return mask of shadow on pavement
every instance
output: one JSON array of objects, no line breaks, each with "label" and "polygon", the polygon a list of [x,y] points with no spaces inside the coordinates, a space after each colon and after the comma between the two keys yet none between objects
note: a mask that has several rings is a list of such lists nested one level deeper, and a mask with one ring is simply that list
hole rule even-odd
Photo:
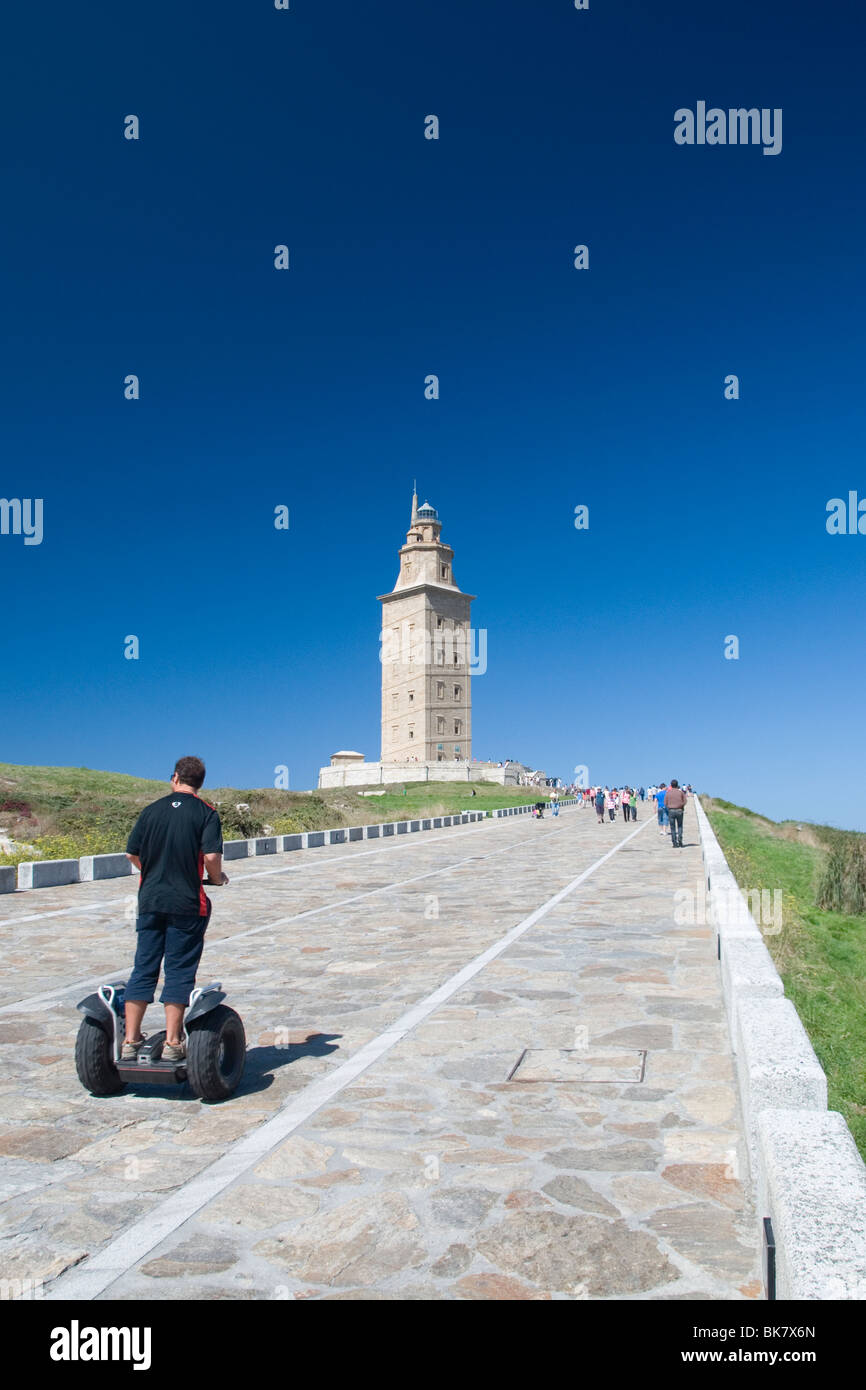
[{"label": "shadow on pavement", "polygon": [[311,1033],[304,1042],[290,1043],[282,1046],[272,1045],[251,1047],[247,1052],[244,1076],[236,1094],[248,1094],[266,1089],[273,1084],[273,1073],[279,1068],[305,1057],[324,1057],[338,1050],[336,1039],[342,1038],[341,1034]]}]

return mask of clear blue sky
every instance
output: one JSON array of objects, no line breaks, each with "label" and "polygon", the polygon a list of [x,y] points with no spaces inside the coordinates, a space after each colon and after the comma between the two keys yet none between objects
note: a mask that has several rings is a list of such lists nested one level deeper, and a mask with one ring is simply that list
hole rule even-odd
[{"label": "clear blue sky", "polygon": [[[745,0],[714,7],[595,0],[581,13],[567,0],[440,0],[430,7],[401,0],[214,3],[74,6],[56,1],[6,16],[2,93],[4,140],[2,435],[2,495],[45,499],[43,544],[0,535],[2,760],[80,765],[166,778],[180,753],[205,757],[209,784],[269,785],[279,763],[301,789],[337,747],[379,756],[378,603],[395,581],[413,481],[440,511],[460,587],[478,595],[473,621],[489,631],[489,670],[473,682],[474,754],[523,759],[563,776],[585,763],[594,781],[679,779],[765,812],[864,828],[864,536],[828,536],[826,501],[866,487],[864,460],[864,213],[861,8]],[[674,144],[674,111],[698,103],[783,109],[783,151]],[[123,400],[127,373],[141,377],[141,400]],[[441,376],[441,400],[424,400],[426,374]],[[590,270],[572,268],[575,244],[590,246]],[[123,139],[125,115],[140,116],[141,140]],[[289,244],[291,270],[273,269],[276,244]],[[273,529],[273,508],[290,507],[290,531]],[[140,660],[123,659],[125,635],[140,637]],[[740,400],[723,399],[726,374],[739,375]],[[440,140],[423,139],[426,115],[440,116]],[[573,528],[576,504],[590,506],[589,531]],[[740,637],[740,660],[723,659],[726,635]]]}]

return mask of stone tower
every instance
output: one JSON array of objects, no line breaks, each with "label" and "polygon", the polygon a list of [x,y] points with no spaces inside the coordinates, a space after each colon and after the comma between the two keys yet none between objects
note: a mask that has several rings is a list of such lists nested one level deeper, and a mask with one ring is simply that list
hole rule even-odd
[{"label": "stone tower", "polygon": [[470,629],[470,606],[475,596],[460,592],[453,578],[453,550],[440,540],[441,526],[436,509],[426,503],[420,508],[414,491],[410,526],[405,544],[400,551],[400,570],[393,592],[379,596],[382,606],[382,762],[471,760]]}]

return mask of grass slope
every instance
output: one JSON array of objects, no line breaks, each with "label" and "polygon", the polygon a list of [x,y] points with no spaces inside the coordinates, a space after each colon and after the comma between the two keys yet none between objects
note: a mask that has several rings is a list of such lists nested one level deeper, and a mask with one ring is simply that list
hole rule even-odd
[{"label": "grass slope", "polygon": [[[169,792],[169,783],[82,768],[31,767],[0,764],[0,831],[17,843],[13,854],[0,854],[0,865],[36,858],[62,858],[124,850],[130,829],[143,806]],[[244,838],[265,833],[283,833],[454,813],[470,809],[487,810],[546,799],[546,793],[483,783],[424,783],[398,784],[379,795],[364,797],[355,790],[334,789],[308,793],[265,789],[203,788],[203,798],[218,805],[226,839]]]},{"label": "grass slope", "polygon": [[861,1153],[866,1160],[866,916],[819,909],[816,902],[839,832],[827,827],[789,822],[778,824],[723,801],[704,799],[705,810],[741,889],[783,889],[782,933],[765,937],[788,996],[796,1007],[828,1079],[828,1106],[844,1115]]}]

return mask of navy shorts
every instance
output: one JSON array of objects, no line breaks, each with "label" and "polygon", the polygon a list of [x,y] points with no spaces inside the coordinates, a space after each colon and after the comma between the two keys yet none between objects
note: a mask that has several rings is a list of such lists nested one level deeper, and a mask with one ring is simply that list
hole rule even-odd
[{"label": "navy shorts", "polygon": [[160,1003],[186,1005],[195,983],[196,974],[203,950],[205,933],[210,919],[211,904],[208,899],[208,911],[206,916],[168,913],[147,913],[139,915],[137,922],[137,946],[134,967],[126,986],[125,997],[134,1001],[153,1003],[163,958],[165,977]]}]

